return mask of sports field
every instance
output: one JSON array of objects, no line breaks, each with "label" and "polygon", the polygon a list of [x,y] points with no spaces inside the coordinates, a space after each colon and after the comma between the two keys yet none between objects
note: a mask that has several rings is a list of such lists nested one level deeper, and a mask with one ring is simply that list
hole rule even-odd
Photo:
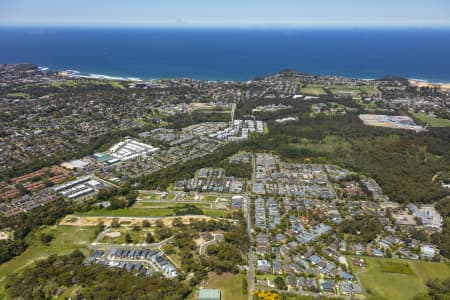
[{"label": "sports field", "polygon": [[346,85],[332,85],[328,87],[330,91],[331,92],[336,96],[340,96],[355,97],[365,95],[372,96],[378,94],[378,90],[374,87],[370,85],[362,85],[358,86]]},{"label": "sports field", "polygon": [[300,91],[303,94],[311,95],[316,96],[326,95],[326,93],[323,89],[323,86],[321,85],[308,85],[308,86],[301,88]]},{"label": "sports field", "polygon": [[432,127],[450,127],[450,120],[442,118],[438,118],[427,115],[429,114],[421,113],[413,113],[413,116],[417,119],[423,122],[428,124]]},{"label": "sports field", "polygon": [[[46,226],[38,228],[29,234],[26,239],[29,246],[25,252],[7,262],[0,265],[0,298],[2,297],[6,275],[19,271],[23,269],[39,259],[43,259],[53,254],[64,255],[76,250],[80,250],[87,254],[87,245],[95,239],[95,235],[96,227],[55,226],[54,226]],[[41,233],[53,235],[53,240],[46,246],[40,239]]]},{"label": "sports field", "polygon": [[[208,275],[208,279],[203,287],[205,288],[220,289],[222,294],[221,300],[244,300],[248,299],[247,295],[243,295],[242,281],[245,275],[240,273],[238,274],[224,273],[220,275],[210,272]],[[198,299],[198,290],[196,289],[186,300],[194,300]]]},{"label": "sports field", "polygon": [[406,300],[411,299],[418,294],[426,292],[427,289],[426,284],[428,280],[436,278],[445,278],[450,277],[450,265],[443,263],[429,262],[410,260],[390,259],[366,257],[366,267],[362,268],[356,267],[351,264],[351,259],[348,259],[349,264],[362,283],[370,299],[389,299]]}]

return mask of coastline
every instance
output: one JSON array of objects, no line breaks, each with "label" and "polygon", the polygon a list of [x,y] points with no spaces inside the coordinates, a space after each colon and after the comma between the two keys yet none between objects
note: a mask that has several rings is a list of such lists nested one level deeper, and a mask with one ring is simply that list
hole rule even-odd
[{"label": "coastline", "polygon": [[441,83],[443,82],[438,83],[434,82],[430,82],[426,80],[418,79],[408,79],[409,82],[411,86],[414,86],[419,88],[424,87],[434,88],[438,88],[446,90],[450,90],[450,82],[448,83]]},{"label": "coastline", "polygon": [[[134,76],[116,76],[104,74],[84,73],[80,71],[74,70],[68,70],[56,71],[44,66],[39,66],[39,69],[43,71],[49,71],[49,70],[60,73],[61,75],[74,78],[101,79],[123,81],[129,81],[136,82],[157,80],[166,79],[177,79],[188,78],[194,80],[215,81],[220,82],[231,81],[242,82],[254,80],[254,78],[245,80],[235,79],[224,80],[210,79],[198,79],[190,77],[176,77],[178,76],[155,78],[146,78]],[[418,87],[436,87],[447,90],[450,90],[450,80],[444,81],[433,81],[425,79],[411,78],[404,78],[409,81],[410,85]],[[360,80],[369,81],[373,81],[378,79],[372,78],[365,78],[351,77],[342,75],[332,74],[325,75],[316,75],[319,76],[330,76],[345,77]],[[271,74],[265,74],[263,75],[259,75],[254,77],[268,76]]]}]

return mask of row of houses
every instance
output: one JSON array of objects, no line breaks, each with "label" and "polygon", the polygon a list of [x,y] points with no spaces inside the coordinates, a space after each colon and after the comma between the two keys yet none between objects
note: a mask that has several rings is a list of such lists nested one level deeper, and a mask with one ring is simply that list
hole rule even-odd
[{"label": "row of houses", "polygon": [[237,178],[230,176],[226,176],[224,169],[212,168],[202,168],[196,172],[196,176],[188,180],[180,180],[174,183],[174,190],[185,191],[213,192],[238,193],[242,193],[244,186],[244,180],[241,178]]},{"label": "row of houses", "polygon": [[30,195],[25,195],[19,198],[13,199],[8,203],[4,202],[0,203],[0,212],[3,216],[7,217],[11,217],[21,213],[25,213],[40,207],[42,207],[62,199],[47,189],[46,189]]},{"label": "row of houses", "polygon": [[260,198],[255,199],[255,224],[256,228],[263,230],[267,230],[266,218],[265,201],[264,199],[259,197]]},{"label": "row of houses", "polygon": [[151,261],[153,266],[154,266],[166,276],[169,277],[176,277],[178,274],[176,269],[166,258],[162,252],[156,250],[140,249],[123,249],[113,248],[109,250],[106,256],[108,260],[118,260],[123,259],[130,260],[134,260]]}]

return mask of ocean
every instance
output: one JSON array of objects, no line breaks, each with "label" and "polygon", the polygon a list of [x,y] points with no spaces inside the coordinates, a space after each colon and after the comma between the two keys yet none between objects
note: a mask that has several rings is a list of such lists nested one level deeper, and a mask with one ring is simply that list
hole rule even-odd
[{"label": "ocean", "polygon": [[4,27],[0,29],[0,63],[32,62],[54,70],[76,70],[84,74],[99,74],[121,77],[132,77],[146,79],[184,77],[209,80],[248,80],[260,76],[269,75],[287,69],[320,75],[339,75],[357,78],[378,78],[388,75],[419,79],[435,82],[450,82],[450,29],[250,29],[148,29],[28,28],[18,28]]}]

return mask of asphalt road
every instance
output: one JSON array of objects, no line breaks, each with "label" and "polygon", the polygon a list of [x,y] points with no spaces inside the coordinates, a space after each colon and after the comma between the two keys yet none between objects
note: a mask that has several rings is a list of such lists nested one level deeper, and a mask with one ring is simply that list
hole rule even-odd
[{"label": "asphalt road", "polygon": [[94,242],[89,245],[88,248],[92,250],[103,249],[107,248],[108,249],[114,248],[123,249],[133,248],[140,249],[158,249],[165,244],[174,238],[174,236],[168,238],[158,243],[154,243],[150,244],[146,243],[138,244],[121,244],[101,243],[99,242],[105,235],[109,230],[111,228],[106,228],[105,230],[100,233],[94,241]]},{"label": "asphalt road", "polygon": [[248,262],[248,299],[251,300],[253,299],[254,285],[255,278],[254,271],[253,244],[254,242],[253,240],[252,225],[250,211],[251,211],[250,206],[250,198],[246,196],[246,205],[247,227],[247,231],[249,238]]},{"label": "asphalt road", "polygon": [[[254,286],[255,278],[254,267],[253,246],[254,242],[253,235],[253,228],[251,214],[251,206],[250,199],[249,195],[245,196],[246,203],[245,207],[246,211],[247,225],[247,232],[249,239],[248,262],[248,300],[253,300]],[[252,161],[253,159],[252,168],[253,168],[251,181],[253,186],[255,179],[255,156],[253,153]]]},{"label": "asphalt road", "polygon": [[214,239],[210,241],[206,242],[203,244],[201,246],[199,250],[200,255],[206,255],[206,251],[207,247],[214,244],[219,242],[219,241],[223,240],[223,235],[221,234],[212,234],[214,235]]}]

